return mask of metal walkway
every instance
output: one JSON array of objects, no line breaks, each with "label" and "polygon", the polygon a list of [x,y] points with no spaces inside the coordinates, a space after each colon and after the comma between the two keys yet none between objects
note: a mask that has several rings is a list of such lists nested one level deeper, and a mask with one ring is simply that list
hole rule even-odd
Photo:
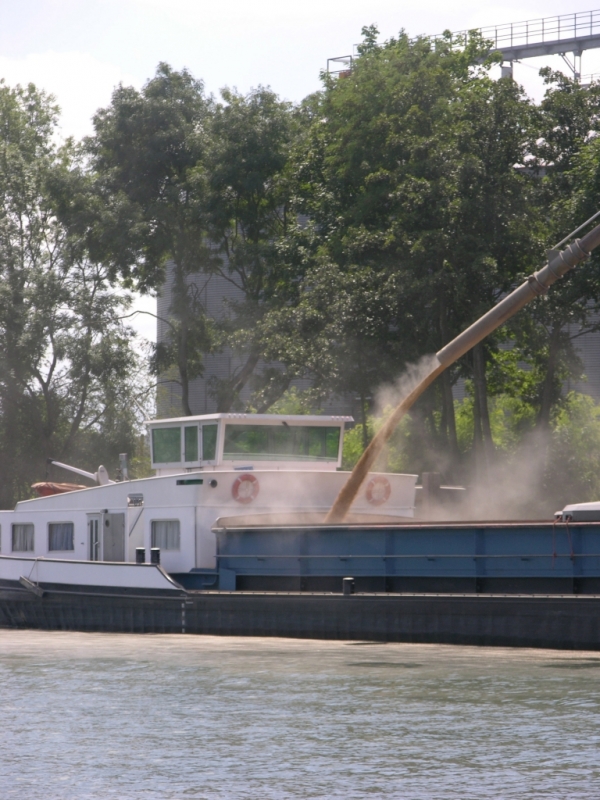
[{"label": "metal walkway", "polygon": [[[583,52],[589,49],[600,48],[600,10],[588,11],[481,28],[451,33],[452,40],[460,47],[465,38],[474,32],[493,44],[491,50],[501,52],[504,62],[511,62],[529,58],[559,54],[563,57],[577,79],[580,78],[581,68],[580,59]],[[328,72],[334,74],[342,74],[352,69],[354,60],[358,57],[358,45],[354,45],[354,54],[327,59]],[[410,40],[425,39],[434,42],[447,38],[443,33],[430,36],[420,36]],[[569,53],[573,58],[572,64],[567,57]]]}]

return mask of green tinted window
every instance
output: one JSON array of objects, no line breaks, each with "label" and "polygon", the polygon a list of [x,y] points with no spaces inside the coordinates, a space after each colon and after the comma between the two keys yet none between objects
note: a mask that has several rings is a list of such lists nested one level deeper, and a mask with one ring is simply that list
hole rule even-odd
[{"label": "green tinted window", "polygon": [[185,456],[184,460],[187,462],[194,462],[198,461],[198,430],[197,426],[184,427],[184,448]]},{"label": "green tinted window", "polygon": [[218,425],[214,424],[202,425],[202,460],[207,461],[216,460],[216,450]]},{"label": "green tinted window", "polygon": [[291,426],[282,424],[281,426],[249,425],[227,425],[225,431],[224,459],[237,460],[251,457],[256,460],[336,461],[338,457],[340,434],[340,427],[325,427]]},{"label": "green tinted window", "polygon": [[175,427],[171,428],[157,428],[152,430],[152,441],[153,459],[154,463],[172,463],[181,461],[181,431],[180,427]]}]

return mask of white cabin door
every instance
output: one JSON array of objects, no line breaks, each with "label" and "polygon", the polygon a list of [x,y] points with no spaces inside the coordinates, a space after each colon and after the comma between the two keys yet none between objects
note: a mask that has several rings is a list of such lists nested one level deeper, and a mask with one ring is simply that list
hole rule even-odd
[{"label": "white cabin door", "polygon": [[89,553],[89,559],[92,561],[99,561],[101,557],[100,548],[100,515],[95,515],[93,516],[88,516],[88,531]]},{"label": "white cabin door", "polygon": [[104,515],[103,538],[103,561],[120,562],[125,562],[125,513],[108,513]]}]

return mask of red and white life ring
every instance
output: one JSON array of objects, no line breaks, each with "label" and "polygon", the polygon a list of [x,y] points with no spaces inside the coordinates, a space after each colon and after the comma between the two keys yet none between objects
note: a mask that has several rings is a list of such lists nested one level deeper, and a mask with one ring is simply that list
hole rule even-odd
[{"label": "red and white life ring", "polygon": [[391,492],[391,487],[388,479],[382,476],[375,476],[368,482],[366,489],[366,498],[369,503],[376,506],[382,505],[389,499]]},{"label": "red and white life ring", "polygon": [[237,477],[232,486],[232,497],[238,502],[244,504],[248,504],[256,498],[259,492],[259,481],[254,475],[246,473]]}]

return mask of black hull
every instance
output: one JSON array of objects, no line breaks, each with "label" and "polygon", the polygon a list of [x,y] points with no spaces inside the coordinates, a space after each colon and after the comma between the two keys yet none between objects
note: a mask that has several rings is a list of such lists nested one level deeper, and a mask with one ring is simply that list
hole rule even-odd
[{"label": "black hull", "polygon": [[144,633],[177,633],[215,635],[255,636],[492,646],[529,647],[600,651],[600,596],[459,596],[363,594],[348,596],[324,594],[285,594],[205,592],[191,593],[187,599],[156,597],[74,596],[54,593],[39,598],[25,591],[0,589],[0,627],[103,632]]}]

